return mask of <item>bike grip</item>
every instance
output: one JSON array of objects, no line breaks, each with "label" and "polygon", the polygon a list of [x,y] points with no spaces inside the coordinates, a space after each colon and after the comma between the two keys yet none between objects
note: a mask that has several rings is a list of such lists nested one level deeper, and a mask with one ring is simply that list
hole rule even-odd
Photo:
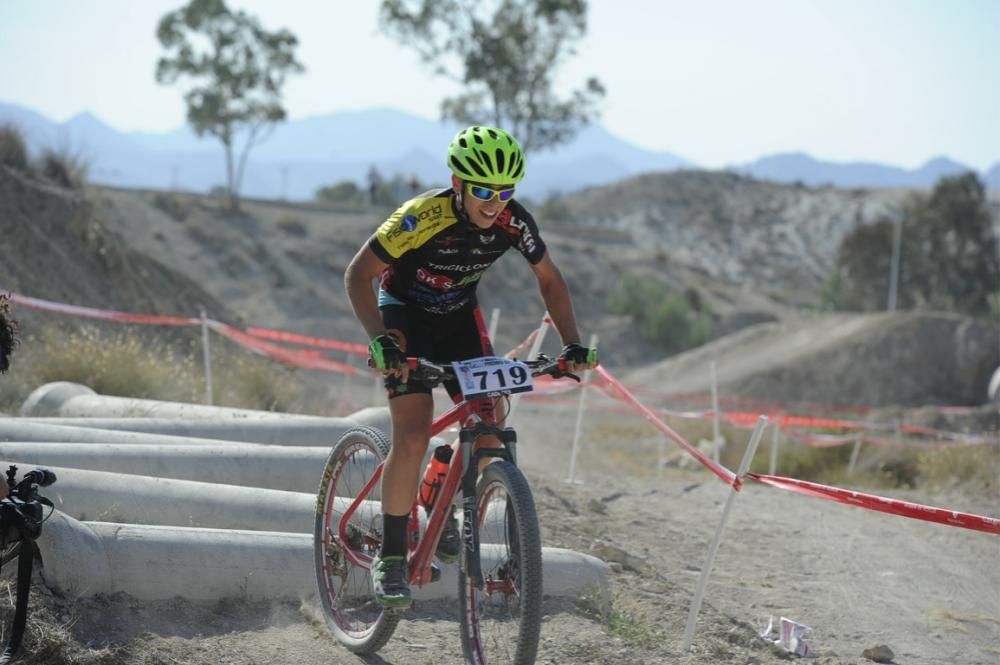
[{"label": "bike grip", "polygon": [[57,478],[55,473],[43,468],[37,468],[25,474],[24,478],[42,487],[46,487],[56,482]]},{"label": "bike grip", "polygon": [[409,357],[405,360],[407,360],[407,365],[410,370],[413,371],[418,370],[419,358],[415,357]]}]

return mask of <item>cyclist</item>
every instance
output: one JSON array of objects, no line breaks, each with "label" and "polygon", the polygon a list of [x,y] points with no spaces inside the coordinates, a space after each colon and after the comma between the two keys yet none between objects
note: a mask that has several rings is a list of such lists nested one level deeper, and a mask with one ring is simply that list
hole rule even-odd
[{"label": "cyclist", "polygon": [[[597,366],[597,351],[581,345],[568,285],[547,251],[533,218],[513,197],[516,185],[525,175],[525,156],[519,144],[506,130],[474,125],[458,132],[448,147],[447,164],[452,172],[451,187],[428,191],[404,203],[381,225],[357,253],[345,271],[345,287],[355,313],[370,338],[369,348],[371,364],[384,374],[392,423],[392,443],[382,476],[383,543],[371,569],[375,596],[384,606],[402,608],[411,605],[406,563],[406,531],[409,512],[421,478],[422,462],[429,443],[434,408],[430,389],[409,378],[404,358],[417,355],[439,363],[493,354],[476,296],[476,287],[486,269],[509,249],[516,248],[531,265],[547,310],[564,343],[560,356],[572,373]],[[436,550],[442,561],[455,560],[461,552],[461,540],[454,515],[450,518]],[[457,385],[445,385],[454,400],[461,398]],[[380,281],[377,296],[371,285],[376,278]]]}]

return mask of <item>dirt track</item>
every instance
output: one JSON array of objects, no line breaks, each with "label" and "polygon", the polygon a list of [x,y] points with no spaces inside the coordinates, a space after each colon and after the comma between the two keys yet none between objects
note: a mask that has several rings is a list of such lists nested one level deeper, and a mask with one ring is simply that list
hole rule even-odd
[{"label": "dirt track", "polygon": [[[612,611],[601,620],[588,602],[549,602],[538,663],[653,664],[778,663],[787,657],[754,637],[770,617],[787,616],[814,627],[810,642],[824,665],[861,664],[863,649],[879,644],[890,645],[899,664],[993,664],[1000,654],[1000,537],[876,513],[759,486],[748,486],[736,502],[708,589],[692,653],[681,656],[679,650],[692,593],[729,488],[705,471],[673,472],[658,480],[650,463],[645,473],[625,473],[604,463],[627,452],[642,461],[655,459],[655,443],[645,435],[639,419],[590,409],[576,474],[587,484],[565,484],[575,412],[571,407],[522,403],[518,417],[521,461],[533,485],[546,544],[586,551],[599,539],[625,549],[633,558],[629,567],[614,566]],[[209,665],[382,663],[394,665],[461,663],[456,608],[452,603],[412,609],[391,642],[378,657],[362,660],[339,646],[295,604],[272,605],[235,602],[206,606],[179,601],[142,603],[120,596],[77,601],[49,598],[44,602],[58,623],[70,623],[79,643],[93,645],[64,662],[126,664],[176,663]],[[1000,513],[997,496],[930,496],[896,491],[893,496],[994,516]],[[25,663],[56,663],[39,654]]]}]

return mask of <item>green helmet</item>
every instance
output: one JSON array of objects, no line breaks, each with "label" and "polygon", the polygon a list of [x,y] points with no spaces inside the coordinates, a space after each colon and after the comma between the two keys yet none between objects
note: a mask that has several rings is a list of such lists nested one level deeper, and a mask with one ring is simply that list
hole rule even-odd
[{"label": "green helmet", "polygon": [[463,180],[498,186],[516,184],[523,179],[525,171],[525,156],[520,146],[511,134],[500,128],[481,126],[472,126],[460,131],[450,143],[448,153],[448,166],[457,177]]}]

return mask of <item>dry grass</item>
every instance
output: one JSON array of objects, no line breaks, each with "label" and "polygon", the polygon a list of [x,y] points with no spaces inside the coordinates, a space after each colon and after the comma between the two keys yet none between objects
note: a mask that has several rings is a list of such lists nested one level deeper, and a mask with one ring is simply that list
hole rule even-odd
[{"label": "dry grass", "polygon": [[[14,368],[0,385],[0,409],[14,413],[30,392],[43,384],[56,381],[67,381],[83,384],[101,394],[148,399],[202,403],[205,396],[205,375],[200,345],[180,343],[177,339],[152,338],[129,329],[106,331],[93,326],[67,331],[51,327],[39,335],[23,340]],[[226,341],[212,340],[213,403],[237,408],[297,412],[321,412],[324,406],[320,399],[313,397],[295,371],[270,360],[254,355]]]},{"label": "dry grass", "polygon": [[[824,447],[806,446],[782,437],[779,445],[775,474],[827,484],[875,489],[890,488],[950,489],[958,486],[975,491],[996,491],[1000,484],[1000,447],[981,445],[956,445],[928,450],[915,440],[901,448],[880,448],[862,445],[853,471],[849,468],[854,444]],[[645,479],[655,478],[662,472],[656,462],[662,458],[668,466],[701,468],[693,459],[651,424],[639,416],[592,419],[586,427],[578,465],[583,469],[606,465],[625,475]],[[720,464],[734,471],[738,468],[752,434],[752,430],[721,424],[720,435],[726,444],[720,453]],[[667,418],[666,423],[689,443],[696,446],[713,439],[713,425],[710,419]],[[772,435],[768,428],[764,433],[751,466],[753,473],[769,473]],[[703,449],[711,457],[710,446]]]}]

